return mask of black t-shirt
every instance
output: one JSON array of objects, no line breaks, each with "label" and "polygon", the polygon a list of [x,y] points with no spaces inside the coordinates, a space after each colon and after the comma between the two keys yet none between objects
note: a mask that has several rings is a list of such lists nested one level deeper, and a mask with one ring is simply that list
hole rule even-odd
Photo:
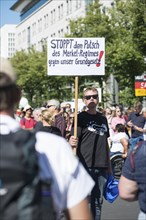
[{"label": "black t-shirt", "polygon": [[40,131],[43,126],[43,123],[40,121],[39,121],[35,124],[34,129],[35,133],[36,132]]},{"label": "black t-shirt", "polygon": [[55,134],[59,136],[62,136],[60,129],[56,127],[52,126],[44,126],[38,131],[42,131],[51,133]]},{"label": "black t-shirt", "polygon": [[109,130],[107,120],[105,116],[98,112],[94,115],[92,115],[86,112],[81,112],[78,116],[78,128],[77,132],[79,140],[78,146],[77,149],[77,154],[80,160],[83,164],[86,167],[90,168],[92,167],[97,168],[101,167],[102,168],[107,168],[108,166],[108,143],[107,139],[109,136]]}]

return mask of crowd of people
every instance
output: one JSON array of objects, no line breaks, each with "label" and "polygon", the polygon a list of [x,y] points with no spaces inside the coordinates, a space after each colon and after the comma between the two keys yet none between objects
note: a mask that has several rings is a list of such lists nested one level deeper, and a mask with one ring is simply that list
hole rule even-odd
[{"label": "crowd of people", "polygon": [[[73,122],[74,116],[74,111],[69,103],[61,103],[56,99],[53,99],[46,101],[46,105],[43,104],[43,107],[39,107],[35,108],[32,107],[28,104],[22,108],[16,110],[15,115],[16,120],[19,121],[22,128],[31,130],[33,129],[36,131],[40,130],[44,125],[43,121],[44,121],[42,114],[43,110],[48,111],[48,118],[52,117],[47,126],[51,126],[56,127],[61,131],[61,135],[68,140],[71,134],[71,130]],[[124,130],[121,132],[128,141],[128,146],[134,147],[132,146],[140,140],[145,138],[146,134],[145,133],[145,129],[146,107],[142,108],[142,104],[138,101],[139,102],[135,102],[134,106],[129,108],[125,110],[122,106],[119,105],[106,107],[105,109],[98,108],[98,104],[96,107],[96,111],[102,113],[106,117],[108,124],[109,132],[108,143],[112,152],[113,148],[112,146],[114,142],[113,140],[117,135],[118,131],[116,127],[118,124],[122,126]],[[81,111],[82,112],[87,110],[86,104]],[[120,139],[117,140],[120,142]]]},{"label": "crowd of people", "polygon": [[[144,196],[146,193],[146,180],[145,176],[146,166],[144,163],[146,154],[144,154],[146,145],[146,108],[142,106],[141,102],[135,102],[133,108],[126,111],[119,105],[113,107],[110,106],[105,109],[98,108],[99,101],[98,90],[93,87],[86,88],[83,92],[83,101],[85,105],[82,111],[78,113],[77,122],[77,138],[74,134],[74,113],[69,103],[63,104],[56,99],[47,100],[45,106],[34,109],[31,105],[27,104],[21,109],[14,109],[20,102],[21,92],[16,83],[16,75],[9,61],[1,58],[0,81],[0,99],[1,103],[0,108],[0,115],[1,135],[11,134],[21,129],[26,131],[35,135],[35,141],[30,148],[35,148],[38,155],[38,163],[40,170],[40,179],[52,178],[52,192],[55,209],[57,213],[65,212],[68,219],[88,219],[100,220],[102,208],[104,191],[108,176],[112,175],[112,169],[110,157],[111,153],[121,152],[124,159],[126,159],[125,166],[123,170],[119,188],[121,198],[126,200],[139,199],[141,213],[139,215],[145,217],[146,211],[144,207],[146,200]],[[142,176],[139,183],[139,178],[128,171],[130,168],[130,154],[136,146],[142,146],[140,153],[136,154],[135,171],[137,176],[137,162],[139,167],[144,167],[144,172],[140,171]],[[127,188],[125,189],[124,180],[130,188],[132,182],[133,191],[130,194]],[[7,213],[2,212],[0,205],[0,211],[2,214],[2,220],[7,218]],[[5,182],[5,176],[0,176],[0,181]],[[76,155],[73,154],[74,147],[76,150]],[[131,198],[130,196],[135,193],[137,194]],[[88,202],[91,205],[89,210]],[[4,171],[1,166],[0,171]],[[10,182],[14,184],[11,178]],[[140,192],[140,196],[136,196]],[[15,201],[18,198],[14,197]]]},{"label": "crowd of people", "polygon": [[59,101],[56,99],[52,99],[47,101],[45,107],[35,108],[33,109],[28,103],[24,108],[18,109],[16,110],[15,115],[16,120],[20,123],[21,128],[28,130],[32,130],[36,132],[40,131],[45,130],[49,132],[57,134],[63,137],[67,140],[69,139],[70,134],[74,117],[74,113],[71,109],[71,105],[68,103],[61,105]]}]

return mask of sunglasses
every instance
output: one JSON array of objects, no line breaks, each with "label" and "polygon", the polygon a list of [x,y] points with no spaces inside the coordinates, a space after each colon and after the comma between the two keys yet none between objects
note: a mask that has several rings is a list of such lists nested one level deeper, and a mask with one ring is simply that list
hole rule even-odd
[{"label": "sunglasses", "polygon": [[98,94],[96,95],[88,95],[83,97],[87,100],[90,100],[92,96],[93,99],[97,99],[98,98]]},{"label": "sunglasses", "polygon": [[48,105],[47,108],[49,108],[55,105]]}]

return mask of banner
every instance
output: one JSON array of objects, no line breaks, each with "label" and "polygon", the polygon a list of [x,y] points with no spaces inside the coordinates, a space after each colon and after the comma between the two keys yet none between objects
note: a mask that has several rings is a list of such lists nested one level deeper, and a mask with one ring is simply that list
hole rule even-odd
[{"label": "banner", "polygon": [[48,59],[47,63],[48,69],[48,75],[71,75],[75,76],[86,75],[104,75],[105,73],[105,39],[103,38],[49,38],[48,41]]},{"label": "banner", "polygon": [[146,75],[145,74],[140,76],[135,76],[135,96],[146,96]]}]

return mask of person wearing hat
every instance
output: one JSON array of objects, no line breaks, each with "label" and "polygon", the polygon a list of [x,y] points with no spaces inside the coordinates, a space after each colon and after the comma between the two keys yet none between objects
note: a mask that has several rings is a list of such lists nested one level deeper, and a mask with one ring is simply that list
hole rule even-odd
[{"label": "person wearing hat", "polygon": [[[36,139],[35,144],[33,142],[29,149],[33,149],[35,147],[39,157],[38,164],[40,168],[40,179],[44,180],[47,178],[52,179],[52,187],[51,192],[53,199],[54,203],[54,207],[56,211],[65,211],[65,212],[70,220],[79,219],[86,219],[91,220],[91,216],[90,211],[88,206],[87,197],[91,191],[94,185],[94,182],[82,165],[77,159],[74,155],[70,146],[68,142],[63,138],[53,134],[45,132],[37,132],[37,134],[34,134]],[[15,106],[19,103],[21,95],[21,91],[16,82],[16,75],[11,65],[10,61],[0,57],[0,124],[1,128],[0,131],[0,135],[4,135],[9,134],[16,132],[20,129],[20,124],[14,119]],[[9,180],[13,184],[15,183],[13,177]],[[19,178],[26,176],[22,173]],[[32,132],[31,131],[27,131],[31,136]],[[19,203],[22,203],[21,199]],[[19,204],[21,208],[22,204]],[[15,172],[12,174],[15,175]],[[1,180],[1,173],[0,178]]]},{"label": "person wearing hat", "polygon": [[34,127],[36,123],[36,122],[32,117],[32,112],[33,110],[31,106],[27,104],[24,108],[23,110],[24,114],[24,117],[21,118],[20,123],[20,124],[23,129],[32,130]]},{"label": "person wearing hat", "polygon": [[47,102],[47,106],[46,107],[53,116],[54,118],[54,124],[53,122],[52,126],[59,128],[63,137],[67,136],[66,135],[66,125],[65,120],[61,113],[60,112],[60,103],[59,101],[55,99],[52,99]]}]

